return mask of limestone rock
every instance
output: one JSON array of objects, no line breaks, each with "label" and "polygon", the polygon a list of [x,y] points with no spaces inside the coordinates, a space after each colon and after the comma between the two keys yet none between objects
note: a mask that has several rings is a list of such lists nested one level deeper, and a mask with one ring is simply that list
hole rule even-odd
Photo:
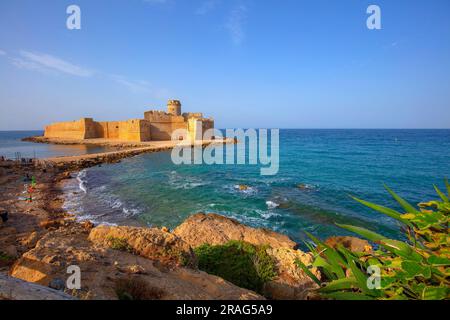
[{"label": "limestone rock", "polygon": [[178,237],[170,233],[168,233],[156,228],[149,228],[127,227],[99,226],[91,230],[89,238],[92,242],[109,247],[111,246],[111,241],[117,240],[126,242],[125,245],[130,247],[137,254],[146,258],[155,259],[168,265],[187,266],[197,267],[197,263],[195,255],[189,245]]},{"label": "limestone rock", "polygon": [[62,219],[50,220],[52,219],[48,219],[41,222],[40,222],[39,226],[42,228],[46,229],[53,228],[57,228],[64,224],[64,220]]},{"label": "limestone rock", "polygon": [[338,245],[342,245],[346,248],[353,252],[370,252],[372,251],[372,247],[369,243],[368,241],[354,237],[346,236],[339,236],[335,237],[331,237],[329,238],[325,241],[325,244],[335,249]]},{"label": "limestone rock", "polygon": [[2,249],[2,252],[8,256],[9,257],[13,258],[13,259],[17,258],[18,254],[17,249],[14,245],[9,245]]},{"label": "limestone rock", "polygon": [[[306,299],[309,291],[317,286],[302,270],[295,265],[295,260],[298,259],[308,265],[312,262],[312,257],[310,253],[306,253],[295,249],[296,243],[286,236],[268,230],[252,228],[241,224],[235,220],[215,214],[196,214],[187,219],[186,221],[174,230],[174,233],[190,244],[194,248],[206,243],[213,245],[219,245],[224,244],[231,240],[245,241],[254,245],[268,245],[267,253],[273,258],[276,264],[277,272],[277,277],[265,285],[264,292],[265,296],[275,299]],[[313,268],[312,272],[318,277],[320,276],[317,270]]]},{"label": "limestone rock", "polygon": [[27,247],[31,248],[35,246],[40,237],[39,233],[35,231],[31,233],[26,239],[22,241],[22,245],[26,246]]},{"label": "limestone rock", "polygon": [[[97,235],[92,238],[99,239],[99,243],[93,243],[87,239],[89,233],[80,225],[69,228],[62,228],[50,232],[38,241],[35,248],[27,252],[16,262],[11,271],[12,276],[28,281],[47,286],[63,282],[54,279],[68,280],[67,267],[71,265],[78,265],[81,271],[81,290],[69,292],[83,299],[117,299],[117,282],[130,280],[143,282],[145,286],[161,293],[160,299],[213,300],[223,300],[265,299],[252,291],[240,288],[218,277],[194,269],[182,267],[169,267],[155,259],[151,260],[128,252],[110,249],[102,244],[103,232],[97,230]],[[142,244],[146,241],[146,237],[141,237]],[[45,295],[39,298],[46,299]],[[122,236],[122,233],[114,233]],[[150,245],[155,246],[155,242]]]},{"label": "limestone rock", "polygon": [[[267,283],[264,288],[264,292],[267,297],[280,300],[303,300],[307,299],[311,289],[318,287],[316,283],[307,276],[294,262],[298,259],[306,265],[313,263],[313,257],[311,253],[305,253],[299,250],[295,250],[288,248],[270,248],[266,251],[273,258],[276,263],[277,272],[278,276],[273,280]],[[314,275],[320,279],[320,273],[316,268],[312,268],[311,271]]]},{"label": "limestone rock", "polygon": [[31,283],[5,275],[0,273],[0,300],[4,299],[13,300],[74,300],[74,297],[71,296],[59,291],[46,287]]},{"label": "limestone rock", "polygon": [[64,172],[63,172],[60,177],[60,181],[61,180],[71,179],[72,177],[70,172],[68,171]]},{"label": "limestone rock", "polygon": [[174,230],[174,234],[180,237],[194,248],[206,243],[217,245],[223,244],[231,240],[241,240],[256,245],[269,245],[273,248],[290,248],[294,249],[297,244],[288,237],[266,229],[257,229],[246,226],[233,219],[215,214],[207,214],[199,213],[190,217]]}]

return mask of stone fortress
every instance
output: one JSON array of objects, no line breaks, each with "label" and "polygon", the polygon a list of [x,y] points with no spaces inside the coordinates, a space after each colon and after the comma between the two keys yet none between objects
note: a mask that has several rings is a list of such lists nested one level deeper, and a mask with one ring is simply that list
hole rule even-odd
[{"label": "stone fortress", "polygon": [[[204,118],[202,113],[181,113],[181,103],[177,100],[168,100],[167,112],[161,111],[148,111],[144,113],[144,119],[134,119],[123,121],[115,121],[101,122],[95,121],[91,118],[85,118],[75,121],[54,123],[45,127],[45,132],[44,137],[49,138],[82,140],[87,139],[106,139],[135,142],[155,141],[182,140],[190,139],[193,141],[202,140],[202,135],[206,130],[214,128],[214,120],[211,118]],[[172,135],[177,129],[185,129],[177,131],[177,135],[173,138]]]}]

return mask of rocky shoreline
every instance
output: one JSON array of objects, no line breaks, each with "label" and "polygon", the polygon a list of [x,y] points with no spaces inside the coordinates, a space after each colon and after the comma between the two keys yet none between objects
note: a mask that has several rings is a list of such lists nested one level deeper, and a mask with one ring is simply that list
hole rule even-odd
[{"label": "rocky shoreline", "polygon": [[[312,255],[297,249],[297,244],[285,236],[268,230],[251,228],[231,219],[214,214],[195,214],[172,231],[165,228],[142,228],[122,226],[95,226],[89,222],[78,222],[74,216],[63,210],[61,183],[71,177],[71,173],[97,164],[113,162],[131,155],[117,152],[111,156],[97,157],[86,156],[48,166],[23,167],[13,163],[7,166],[3,163],[0,174],[0,184],[4,191],[0,196],[0,208],[9,212],[9,221],[0,224],[0,272],[4,284],[9,280],[13,283],[17,279],[46,287],[39,299],[52,299],[57,292],[49,292],[47,288],[67,294],[76,299],[119,299],[118,288],[124,287],[146,293],[140,297],[146,299],[229,299],[233,300],[248,299],[307,299],[311,297],[310,291],[318,286],[293,263],[298,259],[307,264],[311,263]],[[219,277],[199,270],[194,249],[202,244],[221,245],[231,240],[242,241],[257,246],[265,246],[267,254],[273,259],[276,269],[276,276],[265,285],[261,294],[239,287]],[[23,178],[26,174],[35,176],[37,181],[33,202],[19,200],[23,191]],[[66,289],[67,268],[74,265],[81,269],[81,290]],[[26,299],[24,286],[18,286],[19,292],[11,293],[11,286],[1,285],[0,290],[0,299]],[[316,276],[320,277],[319,271],[312,269]]]}]

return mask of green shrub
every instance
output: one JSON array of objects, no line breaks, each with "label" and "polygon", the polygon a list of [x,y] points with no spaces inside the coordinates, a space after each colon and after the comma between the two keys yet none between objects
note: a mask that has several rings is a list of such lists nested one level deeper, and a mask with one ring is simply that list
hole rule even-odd
[{"label": "green shrub", "polygon": [[14,259],[14,258],[5,253],[1,251],[0,252],[0,261],[7,262],[9,262]]},{"label": "green shrub", "polygon": [[[343,247],[332,248],[309,234],[315,245],[308,245],[315,256],[313,264],[309,266],[304,265],[300,260],[295,263],[322,287],[317,292],[323,297],[343,300],[350,299],[404,299],[427,300],[440,300],[449,298],[450,277],[450,239],[448,231],[449,223],[450,203],[449,198],[436,187],[435,188],[441,200],[418,204],[419,209],[413,206],[386,187],[387,190],[403,209],[405,213],[401,213],[394,210],[355,198],[354,199],[364,205],[399,221],[402,225],[402,230],[408,240],[406,242],[390,239],[363,228],[346,225],[337,225],[367,239],[376,244],[378,248],[371,253],[351,252]],[[369,276],[369,266],[378,266],[381,272],[379,288],[370,289],[367,283]],[[321,282],[308,270],[311,266],[318,267],[324,277]],[[450,197],[450,187],[446,179],[447,190]]]},{"label": "green shrub", "polygon": [[265,283],[273,279],[276,275],[274,261],[266,252],[268,246],[257,246],[241,241],[231,241],[225,244],[213,246],[208,244],[202,245],[194,250],[198,258],[199,265],[199,269],[211,274],[219,276],[226,280],[231,282],[238,286],[259,292],[261,292]]},{"label": "green shrub", "polygon": [[110,236],[108,236],[107,240],[109,244],[110,248],[114,249],[115,250],[123,251],[131,253],[134,253],[134,249],[129,245],[126,239]]}]

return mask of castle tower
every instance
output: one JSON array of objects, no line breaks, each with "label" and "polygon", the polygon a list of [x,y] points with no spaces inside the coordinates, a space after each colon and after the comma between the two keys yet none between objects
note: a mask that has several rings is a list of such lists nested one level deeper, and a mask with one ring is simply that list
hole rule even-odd
[{"label": "castle tower", "polygon": [[169,100],[167,105],[168,113],[175,116],[180,116],[181,114],[181,104],[179,100]]}]

